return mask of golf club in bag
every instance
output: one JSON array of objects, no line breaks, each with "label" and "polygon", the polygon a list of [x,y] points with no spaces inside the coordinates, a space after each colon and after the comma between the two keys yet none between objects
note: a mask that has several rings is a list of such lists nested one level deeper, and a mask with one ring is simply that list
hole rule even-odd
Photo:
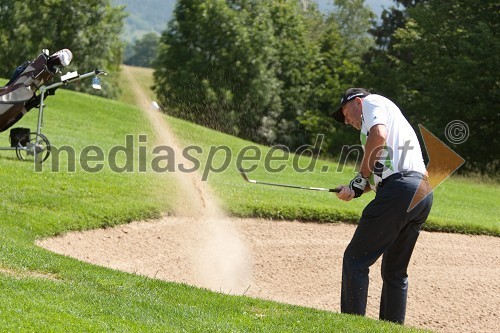
[{"label": "golf club in bag", "polygon": [[286,184],[272,183],[249,179],[245,172],[242,168],[238,168],[239,171],[245,181],[251,183],[257,184],[274,186],[281,187],[292,188],[306,190],[322,191],[329,192],[333,192],[337,193],[341,190],[337,188],[330,188],[310,187]]},{"label": "golf club in bag", "polygon": [[[27,128],[15,128],[11,129],[10,137],[11,147],[0,147],[0,150],[16,150],[17,157],[22,160],[31,158],[40,163],[47,159],[50,154],[50,144],[48,140],[41,132],[43,118],[44,100],[49,95],[53,95],[58,87],[89,77],[96,79],[101,74],[107,74],[103,71],[97,70],[80,75],[75,71],[61,76],[61,81],[47,85],[60,71],[60,67],[65,67],[69,65],[73,56],[70,50],[63,49],[49,56],[49,51],[45,49],[38,57],[17,67],[8,83],[4,87],[0,87],[0,132],[7,130],[20,120],[30,109],[38,108],[39,112],[36,132],[32,132]],[[96,89],[102,88],[95,80],[92,86]]]}]

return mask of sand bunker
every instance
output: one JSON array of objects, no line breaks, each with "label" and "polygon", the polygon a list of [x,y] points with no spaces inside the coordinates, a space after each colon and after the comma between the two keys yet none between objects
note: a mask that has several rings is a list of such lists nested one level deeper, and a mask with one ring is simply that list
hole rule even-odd
[{"label": "sand bunker", "polygon": [[[52,251],[99,265],[169,281],[175,281],[235,294],[241,294],[339,312],[342,254],[354,231],[354,225],[283,222],[256,219],[208,220],[202,221],[189,218],[166,217],[158,221],[138,222],[109,229],[70,233],[60,237],[39,241],[40,245]],[[422,232],[409,267],[409,294],[407,320],[408,325],[444,332],[497,332],[499,328],[500,298],[500,238],[491,237]],[[381,286],[380,261],[372,267],[367,316],[377,318]]]}]

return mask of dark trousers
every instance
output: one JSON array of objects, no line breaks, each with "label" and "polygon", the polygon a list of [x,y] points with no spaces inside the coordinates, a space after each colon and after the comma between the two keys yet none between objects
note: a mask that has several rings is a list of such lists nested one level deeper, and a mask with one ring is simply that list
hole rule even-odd
[{"label": "dark trousers", "polygon": [[383,283],[379,319],[404,324],[406,308],[408,283],[407,267],[422,226],[430,213],[433,197],[431,192],[419,204],[409,211],[411,201],[421,181],[428,194],[431,186],[421,177],[407,177],[399,176],[383,182],[382,186],[378,187],[376,196],[365,208],[356,230],[350,243],[346,248],[343,259],[341,302],[341,312],[350,314],[365,315],[369,280],[369,267],[375,263],[379,257],[383,255],[381,271]]}]

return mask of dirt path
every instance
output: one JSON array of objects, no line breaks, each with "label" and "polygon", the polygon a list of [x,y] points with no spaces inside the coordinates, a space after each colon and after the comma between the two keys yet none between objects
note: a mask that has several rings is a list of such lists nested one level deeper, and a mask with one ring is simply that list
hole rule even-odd
[{"label": "dirt path", "polygon": [[[136,222],[110,229],[71,233],[58,237],[39,241],[38,245],[53,251],[95,264],[170,281],[180,282],[233,294],[241,294],[339,312],[339,301],[342,254],[354,231],[354,226],[343,224],[323,224],[291,222],[278,222],[254,219],[230,219],[224,215],[210,191],[196,173],[176,175],[183,190],[175,217],[166,217],[158,221]],[[410,280],[407,325],[432,329],[440,332],[499,332],[500,306],[500,238],[433,233],[423,232],[417,244],[409,269]],[[150,107],[151,103],[135,81],[126,67],[125,71],[135,88],[137,100],[156,132],[159,144],[168,144],[178,151],[179,145],[161,116]],[[372,269],[368,308],[368,316],[377,318],[381,282],[378,262]]]}]

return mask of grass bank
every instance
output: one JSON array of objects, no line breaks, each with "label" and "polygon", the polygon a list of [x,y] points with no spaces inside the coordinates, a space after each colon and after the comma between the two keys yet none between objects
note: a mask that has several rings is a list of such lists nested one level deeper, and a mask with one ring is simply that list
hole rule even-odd
[{"label": "grass bank", "polygon": [[[339,221],[357,222],[362,210],[375,194],[369,193],[348,203],[339,200],[332,193],[300,190],[251,184],[244,182],[237,170],[238,161],[245,155],[247,159],[254,158],[243,163],[246,168],[255,167],[255,170],[249,173],[250,178],[269,182],[328,188],[347,183],[356,174],[352,166],[341,167],[335,161],[321,160],[315,161],[309,157],[298,157],[291,153],[288,157],[277,152],[270,151],[269,147],[261,146],[181,120],[166,116],[166,120],[182,140],[185,146],[201,146],[200,155],[193,150],[188,152],[200,161],[200,169],[217,195],[221,198],[226,210],[234,215],[244,217],[261,217],[277,219],[294,219],[306,221],[334,222]],[[453,177],[448,179],[434,190],[434,203],[429,219],[424,226],[424,230],[500,236],[500,224],[497,199],[500,195],[500,186],[491,187],[489,183],[480,183],[475,178]],[[266,156],[273,156],[282,160],[266,163]],[[268,171],[277,168],[283,167],[283,171],[274,173]],[[309,171],[305,170],[310,166],[315,166]]]},{"label": "grass bank", "polygon": [[[277,152],[270,152],[270,147],[263,146],[202,127],[176,118],[164,116],[185,147],[195,146],[201,149],[186,152],[200,162],[199,169],[223,203],[225,210],[235,216],[329,222],[343,221],[348,222],[356,222],[359,218],[362,210],[375,194],[370,193],[348,203],[337,200],[333,194],[263,186],[244,183],[237,170],[238,156],[244,156],[252,160],[242,164],[246,167],[255,166],[255,170],[248,175],[252,178],[270,182],[307,186],[330,187],[348,183],[356,173],[352,166],[341,167],[334,161],[319,159],[314,163],[308,157],[296,158],[292,151],[288,158]],[[500,219],[497,199],[500,195],[500,186],[491,186],[491,182],[484,182],[478,177],[458,177],[452,176],[434,190],[434,203],[429,219],[424,226],[424,230],[435,231],[500,236]],[[153,85],[151,69],[129,67],[145,90]],[[274,156],[277,160],[266,164],[266,156]],[[283,171],[271,173],[269,169],[276,169],[283,165]],[[313,163],[315,168],[309,168]],[[125,100],[129,98],[126,93]]]}]

